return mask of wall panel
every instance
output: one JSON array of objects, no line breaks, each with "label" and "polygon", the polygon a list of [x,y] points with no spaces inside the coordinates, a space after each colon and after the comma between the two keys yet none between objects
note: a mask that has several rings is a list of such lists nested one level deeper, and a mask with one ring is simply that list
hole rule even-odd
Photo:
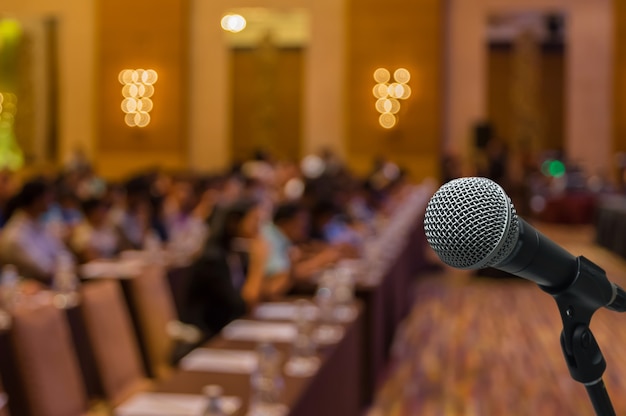
[{"label": "wall panel", "polygon": [[[437,168],[440,151],[443,61],[442,63],[443,39],[442,1],[438,0],[421,0],[412,2],[392,0],[383,3],[375,0],[353,0],[348,3],[348,24],[346,89],[347,101],[347,138],[349,159],[358,171],[366,170],[374,155],[379,155],[400,161],[411,173],[415,179],[431,176],[438,176]],[[379,125],[372,89],[374,85],[373,72],[377,67],[385,67],[391,72],[400,67],[408,69],[412,76],[409,83],[414,93],[403,104],[398,116],[398,124],[388,131]]]},{"label": "wall panel", "polygon": [[[97,7],[97,74],[96,78],[97,98],[96,108],[97,128],[97,168],[106,176],[120,176],[156,164],[166,165],[171,168],[184,167],[186,163],[187,136],[188,46],[188,25],[189,17],[187,0],[171,0],[155,3],[149,0],[100,0]],[[124,121],[124,114],[120,108],[122,97],[118,74],[124,68],[137,69],[154,69],[159,75],[153,98],[154,107],[150,114],[152,119],[149,125],[143,128],[127,126]],[[117,165],[115,160],[126,161]]]}]

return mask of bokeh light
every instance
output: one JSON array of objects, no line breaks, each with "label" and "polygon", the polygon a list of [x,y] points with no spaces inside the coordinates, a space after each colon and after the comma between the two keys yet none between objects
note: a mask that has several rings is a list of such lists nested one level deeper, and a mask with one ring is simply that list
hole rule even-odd
[{"label": "bokeh light", "polygon": [[379,120],[379,124],[384,128],[389,129],[395,126],[397,121],[396,116],[390,113],[384,113],[380,115]]},{"label": "bokeh light", "polygon": [[411,89],[407,83],[410,79],[410,74],[408,70],[404,68],[399,68],[395,70],[393,75],[395,82],[389,83],[391,78],[389,70],[385,68],[379,68],[374,71],[374,79],[377,83],[373,88],[372,92],[376,99],[375,106],[376,110],[380,113],[379,120],[379,124],[388,130],[397,124],[397,119],[395,115],[400,111],[401,107],[400,100],[405,100],[411,96]]},{"label": "bokeh light", "polygon": [[377,83],[382,84],[387,83],[390,79],[390,74],[388,70],[384,68],[379,68],[374,71],[374,79]]},{"label": "bokeh light", "polygon": [[121,104],[121,108],[125,115],[124,120],[127,125],[131,127],[146,127],[150,122],[151,118],[149,113],[153,108],[153,103],[150,98],[154,93],[154,88],[153,84],[158,80],[158,76],[157,72],[151,69],[138,69],[134,70],[128,69],[124,69],[119,73],[118,78],[119,82],[123,85],[122,90],[122,94],[124,98]]},{"label": "bokeh light", "polygon": [[242,16],[238,14],[227,14],[222,18],[221,22],[221,26],[223,30],[233,33],[238,33],[245,29],[247,23],[246,19]]}]

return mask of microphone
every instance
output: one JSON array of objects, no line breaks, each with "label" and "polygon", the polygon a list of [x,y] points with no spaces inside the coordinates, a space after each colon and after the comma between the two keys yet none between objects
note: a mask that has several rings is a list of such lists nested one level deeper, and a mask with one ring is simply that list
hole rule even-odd
[{"label": "microphone", "polygon": [[604,270],[583,257],[575,257],[542,234],[518,216],[510,199],[498,184],[486,178],[468,177],[453,180],[443,185],[432,197],[427,206],[424,223],[425,233],[429,244],[444,263],[459,269],[478,269],[492,267],[535,282],[545,291],[556,297],[562,292],[574,288],[575,295],[592,309],[603,307],[618,311],[626,311],[626,291],[607,280]]}]

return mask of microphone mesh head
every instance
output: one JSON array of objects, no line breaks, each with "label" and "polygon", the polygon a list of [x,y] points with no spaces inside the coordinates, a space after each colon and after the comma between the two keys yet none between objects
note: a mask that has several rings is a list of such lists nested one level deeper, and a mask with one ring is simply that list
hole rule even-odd
[{"label": "microphone mesh head", "polygon": [[485,178],[470,177],[453,180],[442,186],[432,197],[426,209],[424,224],[427,240],[442,261],[451,266],[462,269],[478,269],[497,265],[511,254],[518,240],[519,222],[513,205],[503,189],[497,183]]}]

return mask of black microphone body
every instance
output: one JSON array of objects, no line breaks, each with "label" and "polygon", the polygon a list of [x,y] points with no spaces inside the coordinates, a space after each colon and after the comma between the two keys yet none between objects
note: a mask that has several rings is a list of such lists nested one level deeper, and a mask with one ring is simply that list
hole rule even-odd
[{"label": "black microphone body", "polygon": [[[492,267],[535,282],[545,291],[554,296],[575,285],[585,301],[596,308],[605,307],[620,311],[626,310],[626,292],[608,280],[604,270],[582,257],[576,257],[552,241],[517,215],[511,201],[500,186],[486,178],[460,178],[443,185],[433,196],[428,205],[424,222],[428,242],[442,260],[448,265],[463,269],[476,269]],[[579,282],[582,274],[586,282]]]},{"label": "black microphone body", "polygon": [[522,219],[518,217],[519,225],[519,237],[513,252],[501,262],[492,266],[493,267],[532,281],[543,287],[550,292],[558,291],[569,286],[576,276],[577,258],[556,244]]}]

